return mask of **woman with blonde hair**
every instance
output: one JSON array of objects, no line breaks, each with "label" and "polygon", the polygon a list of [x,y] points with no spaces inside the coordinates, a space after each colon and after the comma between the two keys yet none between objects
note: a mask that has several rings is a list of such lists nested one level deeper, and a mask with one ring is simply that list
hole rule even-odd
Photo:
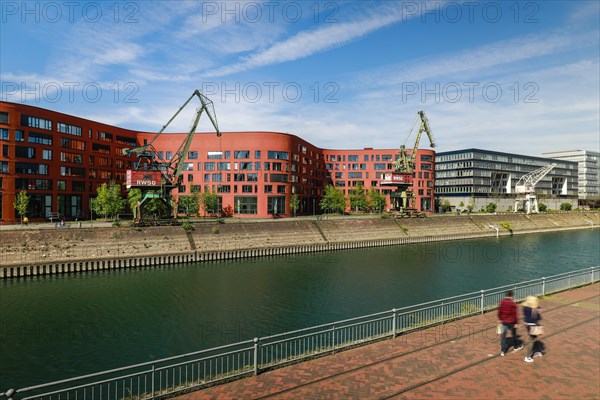
[{"label": "woman with blonde hair", "polygon": [[539,309],[539,299],[534,296],[527,296],[526,301],[522,303],[525,326],[529,335],[529,340],[526,347],[526,355],[524,361],[530,363],[534,361],[533,358],[537,356],[541,356],[542,352],[534,352],[537,342],[537,338],[542,332],[542,328],[539,322],[542,318]]}]

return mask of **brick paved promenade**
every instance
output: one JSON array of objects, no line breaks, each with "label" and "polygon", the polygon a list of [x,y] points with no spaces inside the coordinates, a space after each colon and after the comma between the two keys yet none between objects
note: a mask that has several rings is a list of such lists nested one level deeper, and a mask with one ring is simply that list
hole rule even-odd
[{"label": "brick paved promenade", "polygon": [[500,357],[499,336],[495,335],[496,312],[467,319],[294,365],[180,396],[178,400],[224,399],[446,399],[600,399],[600,285],[596,284],[567,292],[557,294],[542,300],[541,306],[547,334],[542,338],[547,352],[532,363],[524,363],[524,350],[515,353],[510,350],[505,357]]}]

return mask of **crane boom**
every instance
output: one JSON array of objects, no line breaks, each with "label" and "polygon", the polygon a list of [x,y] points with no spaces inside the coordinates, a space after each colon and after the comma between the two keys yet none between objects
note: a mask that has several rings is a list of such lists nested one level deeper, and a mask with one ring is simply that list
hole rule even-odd
[{"label": "crane boom", "polygon": [[522,176],[517,183],[515,187],[515,193],[534,193],[536,184],[547,175],[550,171],[556,167],[557,163],[552,163],[542,167]]},{"label": "crane boom", "polygon": [[514,211],[517,212],[522,210],[526,212],[527,214],[539,212],[537,198],[535,192],[535,187],[537,183],[547,175],[550,171],[556,167],[557,163],[552,163],[542,167],[524,175],[521,177],[515,186],[515,193],[524,195],[515,199],[515,204]]},{"label": "crane boom", "polygon": [[[426,133],[430,142],[430,147],[434,148],[436,145],[429,124],[427,117],[424,111],[418,111],[418,118],[422,119],[420,125],[413,149],[410,156],[407,154],[405,145],[401,144],[399,151],[399,158],[393,163],[395,168],[396,172],[401,173],[410,174],[414,171],[416,164],[416,156],[422,134],[424,132]],[[412,128],[407,138],[407,140],[412,132]]]},{"label": "crane boom", "polygon": [[[161,129],[153,137],[149,143],[137,147],[123,149],[123,155],[137,154],[138,161],[135,165],[135,170],[127,170],[127,188],[135,187],[142,191],[142,199],[138,201],[134,212],[137,222],[141,222],[141,206],[144,201],[151,198],[158,199],[165,204],[168,210],[172,210],[173,216],[176,217],[177,210],[171,203],[171,191],[180,185],[184,163],[196,132],[201,116],[205,113],[208,117],[218,136],[221,137],[212,101],[196,89],[192,94]],[[171,159],[166,161],[160,157],[152,143],[163,133],[170,124],[190,102],[194,97],[198,98],[201,104],[197,109],[189,131]],[[157,157],[161,160],[156,161]]]}]

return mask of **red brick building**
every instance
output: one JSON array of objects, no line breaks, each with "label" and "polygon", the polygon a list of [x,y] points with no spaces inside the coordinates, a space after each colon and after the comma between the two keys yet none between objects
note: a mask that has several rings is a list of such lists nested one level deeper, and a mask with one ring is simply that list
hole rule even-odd
[{"label": "red brick building", "polygon": [[[203,192],[209,187],[219,195],[222,207],[232,206],[235,217],[267,218],[275,214],[286,216],[292,215],[289,205],[290,197],[297,193],[301,200],[299,214],[315,214],[320,212],[319,204],[326,184],[333,184],[346,194],[361,181],[366,189],[375,188],[389,197],[390,188],[379,186],[381,174],[392,169],[392,163],[398,153],[396,149],[329,150],[320,148],[294,135],[272,132],[224,132],[220,138],[214,133],[197,133],[194,138],[183,168],[183,186],[178,193],[190,193],[194,187]],[[67,219],[84,218],[90,215],[90,201],[101,183],[113,180],[124,186],[126,170],[133,167],[134,158],[122,155],[121,149],[143,144],[153,138],[154,134],[128,130],[32,106],[5,102],[0,103],[0,223],[13,223],[18,220],[13,205],[17,192],[26,189],[30,198],[30,208],[28,216],[32,221],[45,219],[53,212],[58,212]],[[417,209],[424,212],[433,212],[434,154],[433,150],[419,150],[414,186],[417,197]],[[165,133],[152,144],[165,159],[170,159],[186,136],[182,133]]]}]

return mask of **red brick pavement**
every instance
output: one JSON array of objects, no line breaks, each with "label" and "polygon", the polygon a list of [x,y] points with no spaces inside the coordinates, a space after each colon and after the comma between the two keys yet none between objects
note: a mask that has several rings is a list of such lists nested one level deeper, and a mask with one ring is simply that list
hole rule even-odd
[{"label": "red brick pavement", "polygon": [[600,285],[596,284],[545,298],[541,303],[546,333],[543,338],[547,354],[531,363],[524,363],[524,350],[507,353],[505,357],[499,357],[499,337],[495,333],[496,316],[494,312],[443,325],[317,359],[305,362],[180,396],[178,400],[231,399],[388,399],[439,399],[443,398],[478,399],[600,399]]}]

